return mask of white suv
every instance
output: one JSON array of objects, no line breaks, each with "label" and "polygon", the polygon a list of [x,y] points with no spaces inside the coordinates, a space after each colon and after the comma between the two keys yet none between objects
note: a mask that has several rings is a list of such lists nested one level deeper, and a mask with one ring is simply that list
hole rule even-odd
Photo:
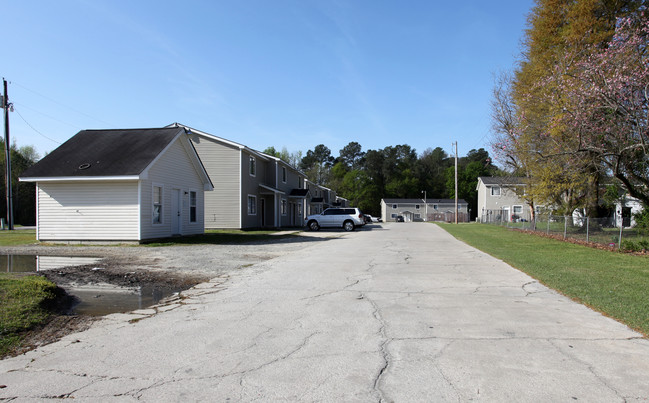
[{"label": "white suv", "polygon": [[315,231],[327,227],[342,228],[346,231],[351,231],[358,227],[365,225],[363,213],[357,208],[328,208],[320,214],[307,216],[305,220],[305,224],[310,230]]}]

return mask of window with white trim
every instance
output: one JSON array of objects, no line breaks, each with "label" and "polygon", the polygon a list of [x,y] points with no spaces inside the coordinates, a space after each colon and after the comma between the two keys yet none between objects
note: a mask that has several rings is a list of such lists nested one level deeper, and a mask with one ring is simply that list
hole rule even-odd
[{"label": "window with white trim", "polygon": [[414,216],[415,219],[419,219],[421,218],[421,214],[420,213],[416,213]]},{"label": "window with white trim", "polygon": [[249,172],[250,176],[256,176],[256,160],[254,156],[250,156],[249,165]]},{"label": "window with white trim", "polygon": [[501,194],[501,188],[498,186],[492,186],[491,189],[491,196],[500,196]]},{"label": "window with white trim", "polygon": [[190,218],[190,222],[193,223],[197,222],[197,192],[195,191],[190,191],[189,194],[189,200]]},{"label": "window with white trim", "polygon": [[416,204],[415,207],[415,209],[419,210],[420,209],[420,205],[418,204]]},{"label": "window with white trim", "polygon": [[392,209],[397,209],[398,207],[398,205],[397,204],[393,204],[392,207]]},{"label": "window with white trim", "polygon": [[397,216],[397,214],[396,213],[392,213],[391,216],[391,218],[396,218]]},{"label": "window with white trim", "polygon": [[434,210],[438,210],[438,205],[437,204],[433,204],[433,208]]},{"label": "window with white trim", "polygon": [[514,205],[513,208],[513,214],[519,215],[523,213],[523,206],[521,205]]},{"label": "window with white trim", "polygon": [[248,195],[248,204],[247,209],[248,215],[256,215],[257,213],[257,200],[256,196],[252,195]]},{"label": "window with white trim", "polygon": [[152,206],[153,216],[152,220],[153,224],[162,224],[163,210],[163,187],[154,185],[152,189]]}]

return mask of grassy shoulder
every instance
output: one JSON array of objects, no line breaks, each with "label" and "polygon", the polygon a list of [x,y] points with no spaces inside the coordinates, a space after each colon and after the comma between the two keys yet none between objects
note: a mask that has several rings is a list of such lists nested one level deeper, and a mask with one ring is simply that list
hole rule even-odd
[{"label": "grassy shoulder", "polygon": [[0,273],[0,357],[4,356],[18,346],[26,332],[47,321],[52,316],[52,310],[58,302],[62,292],[56,285],[43,277],[30,275],[18,275],[10,273]]},{"label": "grassy shoulder", "polygon": [[8,230],[0,231],[0,246],[10,246],[23,245],[34,244],[38,243],[35,234],[35,230],[31,229],[32,230],[16,230],[10,231]]},{"label": "grassy shoulder", "polygon": [[502,227],[477,224],[438,224],[444,229],[458,239],[497,258],[526,273],[548,286],[571,298],[622,322],[646,335],[649,335],[649,300],[646,295],[649,284],[649,258],[596,249],[511,230]]}]

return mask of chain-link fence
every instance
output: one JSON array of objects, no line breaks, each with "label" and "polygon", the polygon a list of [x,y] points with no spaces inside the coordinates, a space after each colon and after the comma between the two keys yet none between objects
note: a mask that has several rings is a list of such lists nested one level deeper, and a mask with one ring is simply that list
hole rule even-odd
[{"label": "chain-link fence", "polygon": [[531,218],[527,215],[508,215],[496,209],[487,214],[483,214],[478,221],[483,223],[539,232],[567,238],[591,242],[607,246],[614,249],[621,249],[635,251],[649,250],[649,234],[644,233],[633,226],[633,221],[627,217],[616,217],[594,218],[579,216],[559,216],[540,213]]}]

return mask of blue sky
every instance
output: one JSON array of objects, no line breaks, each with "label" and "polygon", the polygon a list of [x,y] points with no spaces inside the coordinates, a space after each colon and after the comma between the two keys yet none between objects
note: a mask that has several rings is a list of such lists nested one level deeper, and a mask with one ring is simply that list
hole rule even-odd
[{"label": "blue sky", "polygon": [[262,150],[269,146],[304,152],[324,143],[334,154],[351,141],[359,142],[365,150],[407,143],[419,152],[439,146],[451,153],[451,143],[458,140],[460,156],[474,148],[488,147],[490,102],[494,73],[512,68],[520,54],[522,36],[533,0],[443,2],[439,1],[295,0],[189,1],[60,0],[55,1],[2,1],[4,42],[0,64],[0,74],[9,81],[9,97],[16,110],[10,114],[11,136],[18,146],[33,145],[42,156],[82,129],[158,127],[177,122]]}]

